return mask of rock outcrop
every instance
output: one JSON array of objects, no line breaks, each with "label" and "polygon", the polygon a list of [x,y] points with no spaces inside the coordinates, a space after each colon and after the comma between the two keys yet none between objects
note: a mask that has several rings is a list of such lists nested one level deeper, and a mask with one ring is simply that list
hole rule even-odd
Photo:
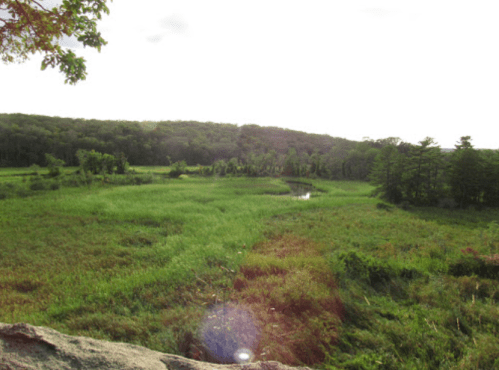
[{"label": "rock outcrop", "polygon": [[285,370],[298,369],[305,370],[309,368],[292,368],[275,361],[259,362],[244,364],[223,365],[197,361],[178,356],[163,353],[132,344],[103,341],[85,337],[65,335],[49,328],[34,326],[22,323],[14,324],[6,324],[0,323],[0,370],[30,370],[65,369],[72,370],[76,369],[107,370],[113,369],[120,370],[138,369],[157,370]]}]

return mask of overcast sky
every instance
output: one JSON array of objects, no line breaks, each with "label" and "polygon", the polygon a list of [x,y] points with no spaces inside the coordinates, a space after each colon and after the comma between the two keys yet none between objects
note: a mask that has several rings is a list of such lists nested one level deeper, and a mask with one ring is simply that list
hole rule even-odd
[{"label": "overcast sky", "polygon": [[[499,148],[499,1],[464,1],[312,0],[308,1],[254,0],[195,0],[115,0],[109,5],[110,15],[104,15],[98,27],[108,44],[101,53],[89,48],[76,48],[74,53],[87,59],[88,79],[73,86],[64,84],[64,76],[55,68],[40,72],[41,55],[33,56],[28,63],[0,65],[0,112],[34,114],[76,118],[122,120],[191,120],[279,127],[358,140],[367,137],[374,139],[395,136],[414,144],[430,135],[444,148],[453,147],[460,137],[470,135],[476,148]],[[78,46],[69,40],[68,46]]]}]

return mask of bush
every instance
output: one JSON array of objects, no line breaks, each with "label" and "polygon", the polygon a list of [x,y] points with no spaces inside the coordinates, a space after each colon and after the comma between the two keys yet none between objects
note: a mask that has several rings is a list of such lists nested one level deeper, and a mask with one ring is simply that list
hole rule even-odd
[{"label": "bush", "polygon": [[64,186],[75,187],[79,187],[83,184],[80,182],[80,178],[76,173],[69,177],[64,179],[62,183],[63,183]]},{"label": "bush", "polygon": [[85,172],[87,173],[83,173],[80,177],[83,183],[89,186],[92,184],[94,177],[92,173],[90,172]]},{"label": "bush", "polygon": [[17,196],[22,197],[20,198],[25,198],[29,196],[30,194],[30,193],[27,189],[23,188],[18,188],[16,192]]},{"label": "bush", "polygon": [[41,168],[36,164],[34,164],[30,166],[28,170],[29,170],[31,175],[39,175],[39,172]]},{"label": "bush", "polygon": [[462,249],[463,256],[455,262],[449,265],[449,274],[457,277],[464,276],[471,276],[475,275],[479,277],[484,278],[499,280],[499,257],[496,262],[495,256],[488,256],[478,255],[478,252],[470,248]]},{"label": "bush", "polygon": [[28,192],[22,185],[18,185],[14,183],[6,182],[8,183],[0,184],[0,200],[6,199],[8,198],[15,197],[20,192],[22,197],[23,196],[27,196],[28,195],[23,195],[28,193]]},{"label": "bush", "polygon": [[138,175],[139,176],[134,176],[133,179],[135,185],[140,185],[144,183],[143,178],[142,176]]},{"label": "bush", "polygon": [[405,200],[406,201],[402,201],[398,206],[400,208],[406,211],[412,210],[410,209],[412,208],[409,202]]},{"label": "bush", "polygon": [[81,168],[84,173],[89,172],[93,174],[97,174],[101,172],[103,164],[103,158],[102,154],[94,150],[90,151],[79,149],[76,154],[78,158]]},{"label": "bush", "polygon": [[[154,177],[152,174],[149,173],[141,176],[140,176],[142,185],[143,184],[149,184],[153,183]],[[136,177],[138,177],[137,175]]]},{"label": "bush", "polygon": [[30,183],[29,188],[34,191],[45,190],[46,190],[46,184],[41,178],[37,176],[30,179]]},{"label": "bush", "polygon": [[382,210],[390,211],[392,208],[391,206],[385,203],[377,203],[376,208]]},{"label": "bush", "polygon": [[449,209],[453,209],[457,207],[457,202],[452,198],[442,198],[438,200],[438,207],[440,208]]},{"label": "bush", "polygon": [[45,156],[46,160],[48,164],[49,174],[50,177],[55,177],[60,175],[61,173],[61,167],[66,163],[62,160],[56,158],[50,154],[46,153]]},{"label": "bush", "polygon": [[353,279],[363,281],[373,287],[386,282],[397,276],[398,272],[391,266],[385,262],[382,262],[355,251],[340,253],[339,260],[344,263],[346,275]]},{"label": "bush", "polygon": [[128,170],[129,164],[125,155],[121,152],[119,152],[114,155],[98,153],[94,150],[90,151],[79,149],[76,154],[79,161],[81,170],[86,173],[89,172],[94,175],[102,173],[105,174],[114,174],[112,173],[125,174]]},{"label": "bush", "polygon": [[212,168],[207,166],[202,168],[202,175],[206,176],[210,176],[213,175]]},{"label": "bush", "polygon": [[173,164],[171,169],[169,173],[169,176],[172,178],[178,178],[180,175],[185,173],[186,166],[187,166],[185,161],[183,160],[181,161],[179,161]]},{"label": "bush", "polygon": [[102,159],[102,170],[104,173],[111,174],[115,172],[116,164],[116,160],[115,156],[108,154],[103,154]]},{"label": "bush", "polygon": [[119,152],[115,154],[117,170],[116,171],[117,174],[124,174],[128,171],[129,165],[129,164],[125,155],[123,152]]}]

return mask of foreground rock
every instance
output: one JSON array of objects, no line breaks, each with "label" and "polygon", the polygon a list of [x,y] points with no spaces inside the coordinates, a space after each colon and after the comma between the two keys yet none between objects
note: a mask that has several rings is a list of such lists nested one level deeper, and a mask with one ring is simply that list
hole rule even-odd
[{"label": "foreground rock", "polygon": [[60,333],[50,328],[33,326],[24,323],[16,324],[6,324],[0,323],[0,370],[18,370],[77,369],[106,370],[110,369],[123,370],[133,369],[164,370],[260,370],[273,370],[308,369],[306,368],[292,368],[275,361],[259,362],[243,365],[236,364],[230,365],[222,365],[196,361],[179,356],[166,354],[131,344],[110,342],[83,337],[71,336]]}]

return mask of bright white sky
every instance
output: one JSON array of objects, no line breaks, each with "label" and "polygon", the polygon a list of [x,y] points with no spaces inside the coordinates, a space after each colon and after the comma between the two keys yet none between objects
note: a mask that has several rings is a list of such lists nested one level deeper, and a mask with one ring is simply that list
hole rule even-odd
[{"label": "bright white sky", "polygon": [[499,96],[499,1],[466,1],[312,0],[308,1],[260,0],[114,0],[109,6],[110,12],[99,24],[99,29],[109,44],[100,53],[90,48],[76,48],[75,53],[87,59],[88,79],[73,86],[63,84],[64,76],[55,68],[40,72],[41,55],[35,55],[25,64],[0,65],[0,112],[117,120],[192,120],[280,127],[356,140],[367,136],[374,139],[396,136],[414,144],[428,136],[433,137],[444,148],[453,147],[460,137],[470,135],[476,148],[498,148]]}]

